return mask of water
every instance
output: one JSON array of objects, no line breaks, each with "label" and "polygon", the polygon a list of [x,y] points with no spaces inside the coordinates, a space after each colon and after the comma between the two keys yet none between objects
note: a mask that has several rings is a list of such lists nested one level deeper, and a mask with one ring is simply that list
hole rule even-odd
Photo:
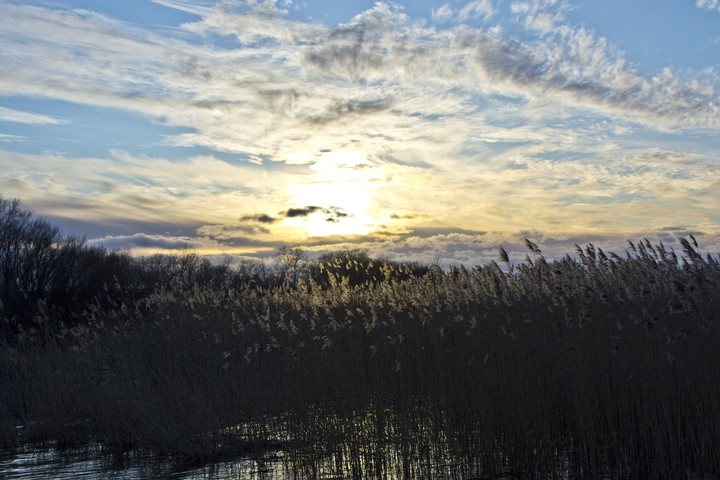
[{"label": "water", "polygon": [[11,454],[4,452],[0,458],[0,478],[6,480],[73,480],[77,479],[94,480],[236,480],[280,480],[288,478],[288,474],[282,466],[281,454],[269,460],[261,467],[253,459],[238,459],[231,462],[220,463],[213,466],[183,468],[167,463],[159,463],[141,466],[130,466],[121,462],[113,463],[113,459],[101,455],[97,448],[89,448],[82,451],[63,453],[50,449],[38,449],[26,447]]},{"label": "water", "polygon": [[[134,452],[119,456],[111,456],[98,445],[91,445],[75,450],[61,450],[57,448],[25,446],[12,452],[0,451],[0,479],[5,480],[180,480],[294,480],[311,478],[315,480],[351,480],[355,478],[374,479],[380,476],[384,478],[421,478],[433,480],[445,480],[465,478],[479,478],[474,469],[461,468],[448,458],[444,458],[429,450],[426,457],[409,460],[402,457],[397,450],[384,444],[356,445],[356,456],[351,458],[342,453],[331,453],[316,459],[317,451],[300,455],[292,454],[282,450],[267,452],[261,465],[253,457],[245,456],[208,466],[182,466],[165,461],[161,461]],[[508,479],[512,476],[500,476],[496,478]]]}]

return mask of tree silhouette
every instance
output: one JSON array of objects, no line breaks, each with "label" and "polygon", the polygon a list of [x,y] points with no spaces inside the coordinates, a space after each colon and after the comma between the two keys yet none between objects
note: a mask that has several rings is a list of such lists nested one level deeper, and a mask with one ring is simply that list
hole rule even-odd
[{"label": "tree silhouette", "polygon": [[292,286],[297,286],[298,280],[305,275],[307,262],[308,258],[306,253],[301,247],[297,246],[283,246],[277,249],[275,260],[276,262],[276,268],[279,274],[284,280]]}]

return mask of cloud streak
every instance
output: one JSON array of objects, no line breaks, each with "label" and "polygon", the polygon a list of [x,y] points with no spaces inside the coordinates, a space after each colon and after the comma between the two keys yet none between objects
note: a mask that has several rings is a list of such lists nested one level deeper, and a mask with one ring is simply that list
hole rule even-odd
[{"label": "cloud streak", "polygon": [[0,121],[13,122],[27,124],[62,124],[66,123],[65,121],[48,116],[39,114],[19,111],[3,107],[0,107]]},{"label": "cloud streak", "polygon": [[208,15],[212,13],[212,5],[216,2],[201,1],[195,0],[191,1],[179,0],[149,0],[155,3],[170,8],[193,14],[200,16]]}]

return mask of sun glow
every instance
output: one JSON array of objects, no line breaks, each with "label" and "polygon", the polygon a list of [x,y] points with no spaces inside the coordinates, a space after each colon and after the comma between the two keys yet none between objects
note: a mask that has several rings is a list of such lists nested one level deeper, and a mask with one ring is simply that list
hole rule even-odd
[{"label": "sun glow", "polygon": [[305,216],[285,219],[285,225],[297,228],[312,236],[345,235],[364,235],[371,231],[377,223],[369,213],[373,206],[373,196],[383,178],[377,172],[367,166],[365,157],[361,153],[352,151],[338,151],[324,154],[311,168],[315,173],[303,182],[289,186],[288,192],[296,206],[317,206],[315,211]]}]

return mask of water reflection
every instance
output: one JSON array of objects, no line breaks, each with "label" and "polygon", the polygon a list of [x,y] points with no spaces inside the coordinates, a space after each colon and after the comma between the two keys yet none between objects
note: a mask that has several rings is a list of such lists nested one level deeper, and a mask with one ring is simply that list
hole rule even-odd
[{"label": "water reflection", "polygon": [[[457,440],[451,441],[440,428],[418,412],[404,419],[388,410],[377,408],[352,413],[349,417],[342,417],[318,408],[305,411],[303,428],[295,428],[296,435],[291,437],[286,422],[268,420],[265,424],[266,430],[260,438],[270,438],[265,448],[258,449],[262,442],[255,442],[255,450],[229,461],[206,465],[158,461],[156,456],[140,454],[136,449],[124,454],[111,455],[98,444],[76,450],[25,447],[11,454],[0,452],[0,479],[15,480],[62,480],[79,479],[108,480],[112,479],[145,480],[171,479],[176,480],[281,480],[314,479],[322,480],[441,479],[445,480],[478,478],[483,470],[483,464],[475,455],[477,451],[466,437],[467,452]],[[238,427],[237,431],[247,433]]]},{"label": "water reflection", "polygon": [[72,480],[77,479],[100,480],[285,480],[311,478],[321,480],[339,480],[405,478],[428,478],[433,479],[468,478],[450,464],[442,465],[438,463],[424,465],[399,460],[397,453],[385,449],[372,451],[358,452],[350,456],[339,451],[321,460],[302,456],[286,456],[284,452],[276,452],[260,463],[252,458],[242,458],[231,461],[197,467],[185,467],[167,462],[152,462],[130,458],[120,460],[103,454],[100,448],[87,448],[81,451],[59,452],[55,449],[24,448],[10,455],[6,452],[0,459],[0,478],[4,480]]},{"label": "water reflection", "polygon": [[25,448],[11,455],[5,453],[0,459],[0,478],[7,480],[72,480],[76,479],[97,480],[235,480],[280,480],[288,478],[288,473],[282,465],[281,455],[268,459],[261,467],[252,459],[239,459],[232,462],[221,463],[211,466],[184,468],[168,463],[156,463],[130,466],[132,459],[127,462],[119,462],[115,459],[105,456],[96,448],[89,448],[82,451],[66,452],[60,453],[53,449],[39,449]]}]

